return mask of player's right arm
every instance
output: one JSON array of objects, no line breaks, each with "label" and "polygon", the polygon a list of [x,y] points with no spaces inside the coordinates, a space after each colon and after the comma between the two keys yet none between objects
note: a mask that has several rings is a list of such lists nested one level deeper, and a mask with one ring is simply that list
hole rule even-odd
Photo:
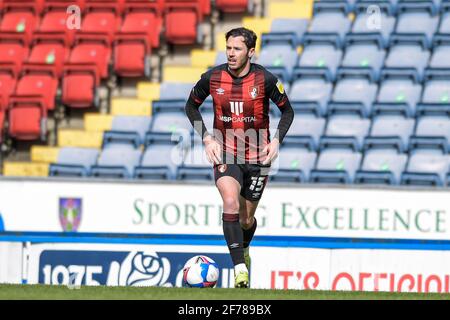
[{"label": "player's right arm", "polygon": [[202,138],[203,142],[205,145],[205,151],[210,162],[218,164],[220,163],[221,153],[221,146],[207,130],[200,112],[199,108],[203,102],[208,96],[210,93],[210,77],[211,71],[202,74],[201,78],[191,91],[185,107],[185,111],[187,116],[195,130]]}]

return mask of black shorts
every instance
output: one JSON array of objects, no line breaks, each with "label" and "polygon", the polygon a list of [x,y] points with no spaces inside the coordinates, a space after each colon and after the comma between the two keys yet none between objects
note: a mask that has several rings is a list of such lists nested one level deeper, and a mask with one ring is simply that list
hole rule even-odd
[{"label": "black shorts", "polygon": [[241,187],[240,195],[250,201],[258,201],[261,197],[268,180],[268,177],[270,169],[270,165],[248,164],[220,164],[218,165],[214,165],[214,174],[216,185],[218,179],[224,176],[228,176],[232,177],[238,181]]}]

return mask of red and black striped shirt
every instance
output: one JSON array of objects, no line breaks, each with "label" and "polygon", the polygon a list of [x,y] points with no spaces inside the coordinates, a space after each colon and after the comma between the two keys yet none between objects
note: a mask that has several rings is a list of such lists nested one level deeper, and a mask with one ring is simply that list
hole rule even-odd
[{"label": "red and black striped shirt", "polygon": [[285,107],[291,108],[288,98],[280,81],[262,66],[257,64],[251,64],[249,72],[245,76],[235,77],[229,72],[227,64],[222,64],[204,73],[192,90],[189,99],[198,108],[209,95],[213,97],[214,120],[214,136],[222,145],[224,153],[232,155],[238,163],[259,163],[263,161],[265,156],[261,152],[270,141],[269,118],[269,98],[273,101],[283,113]]}]

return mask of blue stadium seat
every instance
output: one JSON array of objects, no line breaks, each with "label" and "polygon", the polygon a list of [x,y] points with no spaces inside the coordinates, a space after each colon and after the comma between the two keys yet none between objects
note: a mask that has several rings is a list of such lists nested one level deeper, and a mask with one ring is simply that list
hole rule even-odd
[{"label": "blue stadium seat", "polygon": [[376,95],[378,88],[376,83],[370,81],[364,77],[346,77],[337,81],[332,97],[332,101],[328,107],[328,114],[349,113],[356,113],[363,117],[369,116],[371,112],[371,107]]},{"label": "blue stadium seat", "polygon": [[408,149],[409,139],[413,132],[415,123],[415,120],[410,118],[406,118],[396,115],[380,115],[373,119],[370,135],[364,140],[364,150],[375,150],[379,149],[386,150],[393,150],[400,153],[406,152]]},{"label": "blue stadium seat", "polygon": [[385,68],[382,72],[382,76],[384,75],[399,76],[397,75],[413,77],[417,82],[422,80],[425,67],[427,66],[430,55],[430,51],[427,49],[425,41],[421,38],[411,37],[413,36],[391,35],[391,44],[388,56],[385,60]]},{"label": "blue stadium seat", "polygon": [[97,161],[99,154],[99,149],[89,148],[64,147],[59,150],[57,162],[50,164],[49,171],[49,176],[72,177],[85,177],[90,175],[90,169]]},{"label": "blue stadium seat", "polygon": [[301,72],[297,73],[298,68],[294,72],[294,80],[289,94],[289,98],[292,105],[300,112],[309,112],[321,116],[326,114],[327,105],[330,99],[333,87],[333,84],[324,77],[314,74],[310,75]]},{"label": "blue stadium seat", "polygon": [[287,36],[292,35],[295,40],[296,46],[302,44],[303,36],[306,31],[308,27],[309,21],[308,19],[286,18],[275,18],[272,22],[270,32],[272,34],[278,34],[278,36]]},{"label": "blue stadium seat", "polygon": [[286,143],[280,149],[279,156],[276,161],[272,166],[272,168],[277,168],[277,170],[272,172],[269,176],[270,181],[277,182],[286,182],[301,183],[308,182],[310,171],[314,167],[317,156],[316,152],[312,152],[302,148],[302,146],[294,143]]},{"label": "blue stadium seat", "polygon": [[413,151],[425,149],[428,150],[434,150],[443,154],[447,154],[449,149],[450,137],[450,118],[442,116],[424,116],[418,118],[414,136],[410,140],[410,150]]},{"label": "blue stadium seat", "polygon": [[143,144],[146,132],[148,131],[150,127],[151,117],[141,116],[114,116],[112,123],[111,130],[105,131],[103,139],[103,148],[107,148],[109,145],[118,143],[131,144],[136,148]]},{"label": "blue stadium seat", "polygon": [[124,178],[128,179],[133,177],[134,170],[135,166],[139,165],[142,152],[130,145],[117,144],[106,149],[102,150],[97,162],[97,165],[91,166],[91,176],[99,178]]},{"label": "blue stadium seat", "polygon": [[416,36],[419,35],[424,37],[428,48],[431,46],[432,38],[437,29],[439,21],[439,16],[434,14],[436,13],[435,7],[432,2],[420,1],[416,1],[414,2],[401,2],[398,6],[398,18],[395,32],[398,34],[412,35]]},{"label": "blue stadium seat", "polygon": [[190,92],[194,86],[195,84],[194,83],[162,82],[160,86],[160,93],[159,100],[174,100],[179,99],[185,101],[186,101],[189,96]]},{"label": "blue stadium seat", "polygon": [[326,74],[330,80],[335,79],[338,66],[339,66],[343,55],[342,51],[335,43],[326,41],[323,42],[319,41],[311,41],[305,40],[303,51],[299,59],[298,65],[301,69],[306,69],[310,73],[315,72],[321,75]]},{"label": "blue stadium seat", "polygon": [[214,180],[214,175],[213,166],[208,160],[202,143],[198,143],[193,145],[193,147],[188,149],[184,158],[182,165],[177,168],[177,174],[176,178],[179,180],[191,181],[194,180]]},{"label": "blue stadium seat", "polygon": [[343,42],[345,36],[350,30],[351,22],[347,15],[349,12],[349,6],[344,2],[329,3],[320,1],[314,3],[314,15],[309,25],[308,34],[317,39],[332,39],[341,43]]},{"label": "blue stadium seat", "polygon": [[150,132],[168,132],[173,134],[178,137],[183,137],[187,142],[191,136],[192,126],[185,114],[184,107],[185,109],[185,102],[177,103],[173,105],[162,106],[154,101],[153,104],[153,113],[151,122],[150,127]]},{"label": "blue stadium seat", "polygon": [[356,171],[359,168],[362,156],[361,153],[354,152],[344,149],[330,149],[320,152],[315,169],[310,172],[310,182],[319,183],[335,183],[346,184],[353,183]]},{"label": "blue stadium seat", "polygon": [[365,153],[361,169],[356,172],[355,183],[362,184],[378,184],[399,185],[401,174],[405,169],[408,158],[406,154],[399,154],[393,153],[388,150],[378,149],[380,150],[375,150]]},{"label": "blue stadium seat", "polygon": [[379,114],[401,114],[406,117],[411,117],[415,115],[416,105],[420,99],[422,90],[422,86],[418,83],[414,82],[411,78],[406,77],[392,78],[388,78],[381,82],[380,90],[378,91],[377,102],[373,107],[372,112],[374,115]]},{"label": "blue stadium seat", "polygon": [[439,77],[433,77],[425,82],[424,87],[421,103],[417,105],[417,115],[437,115],[450,116],[450,73],[448,74],[444,74]]},{"label": "blue stadium seat", "polygon": [[170,133],[147,133],[145,141],[145,149],[140,164],[135,168],[134,175],[135,178],[145,180],[175,180],[177,167],[181,165],[183,157],[182,148],[179,143],[179,140],[174,139]]},{"label": "blue stadium seat", "polygon": [[313,116],[309,115],[301,114],[297,114],[294,118],[289,131],[287,133],[283,141],[283,144],[288,144],[295,141],[297,145],[301,145],[306,148],[310,150],[317,150],[320,138],[324,131],[326,122],[325,118],[317,118]]},{"label": "blue stadium seat", "polygon": [[[375,5],[379,7],[380,7],[380,11],[385,11],[389,13],[390,14],[395,14],[397,10],[397,4],[402,0],[357,0],[356,9],[357,11],[361,5],[364,8]],[[373,11],[369,11],[368,14],[372,14],[375,12]]]},{"label": "blue stadium seat", "polygon": [[280,78],[285,83],[291,81],[292,71],[294,67],[297,63],[298,57],[297,51],[288,45],[281,45],[278,44],[274,45],[266,46],[261,49],[259,56],[256,63],[263,65],[270,71]]},{"label": "blue stadium seat", "polygon": [[402,173],[401,184],[404,185],[437,186],[443,186],[447,173],[449,170],[449,155],[436,154],[425,152],[416,152],[410,156],[407,166],[406,171]]},{"label": "blue stadium seat", "polygon": [[[356,4],[356,9],[357,15],[353,24],[351,31],[353,35],[367,36],[372,37],[374,36],[379,38],[383,47],[388,47],[390,35],[393,31],[395,26],[396,18],[392,16],[393,12],[391,5],[383,1],[378,1],[377,6],[374,6],[374,1],[368,2],[361,2]],[[374,15],[378,15],[375,20]]]},{"label": "blue stadium seat", "polygon": [[319,146],[320,150],[332,148],[343,148],[352,150],[356,152],[362,149],[364,138],[368,135],[371,123],[370,119],[364,118],[360,118],[356,116],[346,115],[332,116],[328,120],[324,136],[320,140],[320,144]]},{"label": "blue stadium seat", "polygon": [[345,49],[345,54],[339,72],[340,73],[344,72],[359,75],[366,75],[370,80],[377,81],[379,77],[381,68],[383,65],[386,54],[386,51],[377,44],[370,41],[353,41],[347,40],[348,44]]}]

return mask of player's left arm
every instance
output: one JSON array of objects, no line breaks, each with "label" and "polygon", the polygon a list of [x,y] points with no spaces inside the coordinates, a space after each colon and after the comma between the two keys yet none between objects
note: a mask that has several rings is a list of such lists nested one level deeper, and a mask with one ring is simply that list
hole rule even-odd
[{"label": "player's left arm", "polygon": [[294,117],[294,111],[290,103],[281,81],[277,79],[274,75],[269,73],[266,77],[266,91],[269,95],[269,98],[275,103],[281,112],[281,117],[274,137],[272,141],[264,148],[263,152],[267,153],[267,157],[263,163],[264,164],[268,164],[272,162],[278,155],[279,146],[282,142],[290,127],[293,121]]}]

